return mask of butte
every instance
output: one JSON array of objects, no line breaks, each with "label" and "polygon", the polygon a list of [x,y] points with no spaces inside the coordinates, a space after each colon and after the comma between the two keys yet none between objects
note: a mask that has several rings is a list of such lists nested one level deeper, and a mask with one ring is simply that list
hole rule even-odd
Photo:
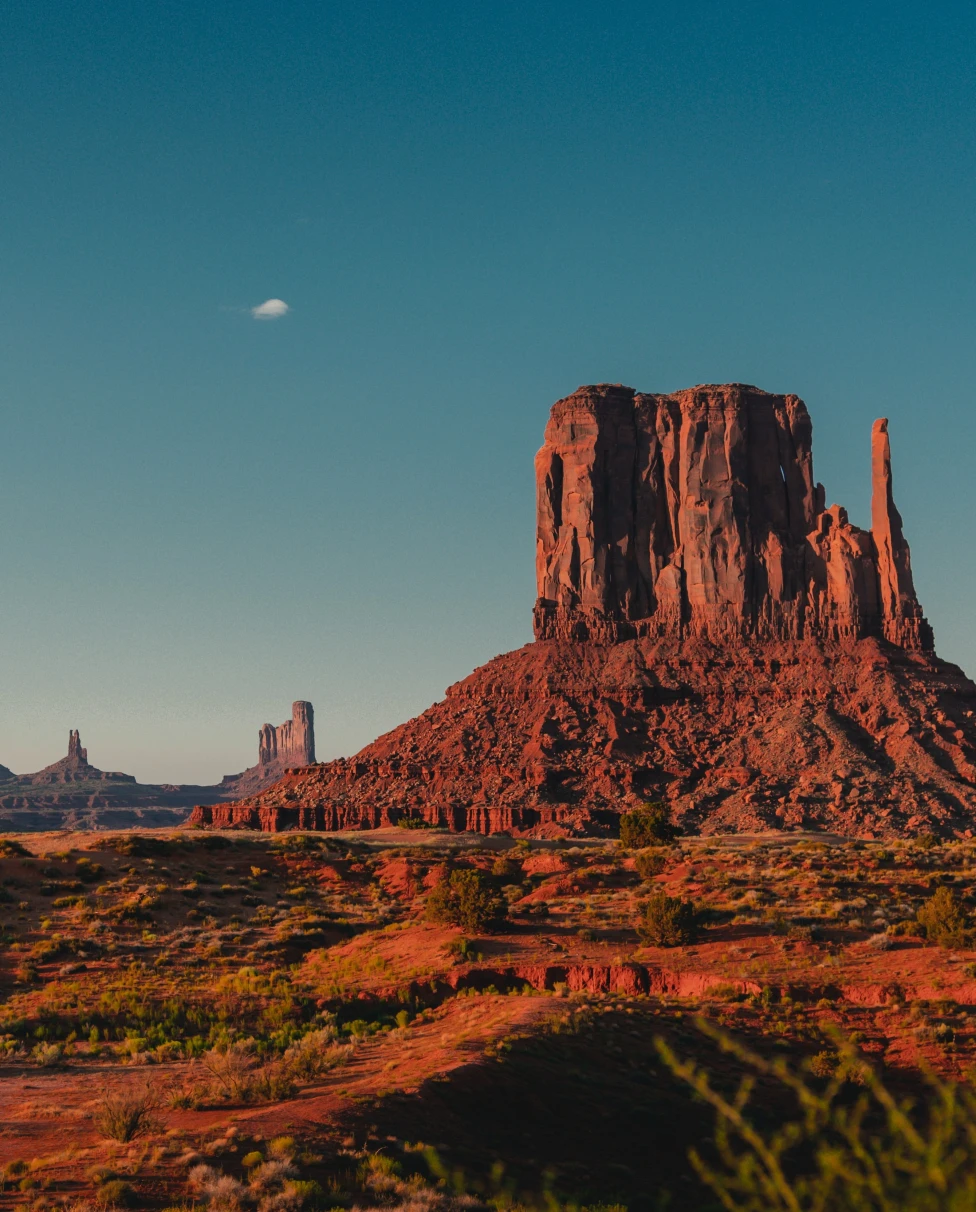
[{"label": "butte", "polygon": [[534,610],[535,642],[492,660],[447,690],[445,699],[348,758],[290,770],[267,790],[235,802],[196,808],[190,821],[202,827],[327,830],[375,828],[414,818],[453,829],[554,837],[615,833],[619,814],[646,800],[666,800],[685,831],[703,833],[805,829],[878,837],[923,831],[970,836],[976,805],[976,687],[959,668],[938,658],[913,585],[909,552],[893,497],[887,421],[872,427],[872,529],[858,529],[813,478],[811,420],[802,399],[731,383],[654,395],[611,384],[584,387],[554,404],[536,462],[538,598]]}]

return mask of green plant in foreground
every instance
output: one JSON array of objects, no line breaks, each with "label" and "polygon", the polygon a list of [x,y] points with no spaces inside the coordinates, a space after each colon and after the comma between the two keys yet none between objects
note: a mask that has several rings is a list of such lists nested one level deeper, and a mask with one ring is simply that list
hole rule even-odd
[{"label": "green plant in foreground", "polygon": [[[680,1060],[661,1038],[656,1041],[659,1052],[674,1074],[688,1083],[716,1111],[715,1164],[693,1149],[689,1155],[695,1169],[729,1212],[974,1212],[976,1208],[976,1096],[969,1088],[949,1084],[927,1075],[931,1095],[921,1110],[895,1098],[849,1042],[841,1045],[835,1074],[824,1086],[791,1069],[782,1058],[769,1062],[705,1020],[698,1020],[698,1027],[750,1070],[732,1098],[713,1088],[708,1074],[690,1061]],[[776,1081],[796,1099],[795,1117],[780,1117],[777,1128],[761,1131],[747,1112],[756,1076]],[[851,1097],[850,1073],[856,1069],[861,1087],[856,1097]]]}]

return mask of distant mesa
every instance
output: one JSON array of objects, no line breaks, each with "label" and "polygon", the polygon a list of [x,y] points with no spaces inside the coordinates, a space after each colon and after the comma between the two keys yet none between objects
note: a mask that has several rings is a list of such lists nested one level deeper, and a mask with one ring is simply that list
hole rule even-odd
[{"label": "distant mesa", "polygon": [[20,776],[20,781],[35,786],[55,784],[110,782],[120,782],[136,785],[134,776],[118,772],[104,772],[88,763],[87,749],[81,746],[80,732],[76,730],[69,730],[68,754],[58,761],[33,774]]},{"label": "distant mesa", "polygon": [[315,763],[312,703],[301,701],[293,703],[291,720],[278,727],[264,724],[259,733],[258,764],[241,774],[227,776],[216,786],[139,784],[133,775],[103,771],[91,764],[78,730],[69,730],[68,755],[34,774],[18,775],[0,765],[0,828],[30,830],[63,828],[122,828],[134,825],[152,826],[181,824],[194,804],[215,802],[258,792],[277,781],[288,768]]},{"label": "distant mesa", "polygon": [[193,810],[195,825],[266,829],[369,829],[411,819],[456,829],[550,836],[615,833],[619,814],[648,799],[667,799],[688,831],[707,833],[804,828],[878,837],[928,830],[969,835],[976,826],[976,685],[957,667],[939,659],[914,588],[909,549],[894,502],[887,420],[876,420],[871,435],[872,529],[857,528],[813,476],[812,424],[803,400],[741,384],[704,385],[670,394],[643,394],[617,384],[582,387],[553,406],[536,461],[536,642],[496,658],[447,690],[445,699],[348,758],[292,771],[262,792]]}]

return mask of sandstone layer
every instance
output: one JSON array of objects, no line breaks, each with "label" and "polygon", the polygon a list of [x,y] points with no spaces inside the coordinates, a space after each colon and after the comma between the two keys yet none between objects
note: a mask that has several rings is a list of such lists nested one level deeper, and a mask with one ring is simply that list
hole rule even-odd
[{"label": "sandstone layer", "polygon": [[343,829],[379,827],[411,817],[456,829],[545,834],[614,833],[619,813],[647,799],[666,798],[685,828],[703,832],[805,827],[873,835],[928,829],[966,833],[976,812],[976,686],[958,668],[938,659],[913,585],[909,550],[894,502],[887,421],[876,421],[872,434],[872,529],[858,529],[813,478],[811,421],[802,400],[734,384],[698,387],[669,395],[645,395],[617,385],[586,387],[554,405],[536,463],[538,596],[534,612],[536,642],[492,661],[447,691],[447,698],[349,758],[291,771],[263,793],[193,811],[193,823],[218,827]]}]

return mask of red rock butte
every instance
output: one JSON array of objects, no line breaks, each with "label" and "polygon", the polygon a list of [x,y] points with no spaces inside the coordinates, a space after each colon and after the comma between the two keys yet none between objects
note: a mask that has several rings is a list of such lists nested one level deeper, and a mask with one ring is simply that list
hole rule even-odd
[{"label": "red rock butte", "polygon": [[686,830],[705,832],[804,827],[880,836],[905,831],[967,832],[976,811],[976,686],[956,667],[939,659],[914,589],[909,550],[894,502],[887,420],[872,427],[872,529],[856,528],[813,477],[811,420],[802,400],[734,383],[649,396],[615,384],[584,387],[554,405],[536,461],[537,523],[535,642],[496,658],[447,691],[447,698],[347,759],[290,769],[271,788],[237,802],[196,808],[190,822],[213,827],[338,829],[380,827],[411,817],[457,829],[557,835],[614,832],[619,814],[648,799],[666,798]]}]

